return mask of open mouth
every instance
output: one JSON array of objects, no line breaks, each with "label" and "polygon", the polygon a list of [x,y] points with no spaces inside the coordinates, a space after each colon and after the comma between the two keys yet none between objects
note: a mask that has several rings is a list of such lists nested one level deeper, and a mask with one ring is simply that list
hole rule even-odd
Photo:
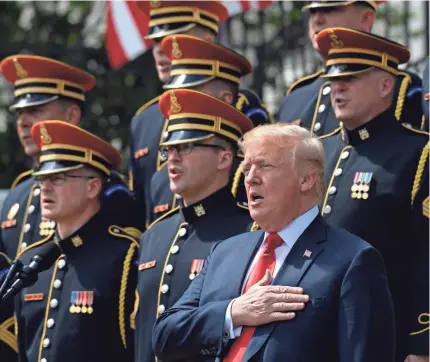
[{"label": "open mouth", "polygon": [[250,200],[253,204],[254,203],[258,202],[264,199],[264,197],[263,197],[257,193],[253,192],[251,192],[250,195]]},{"label": "open mouth", "polygon": [[43,197],[41,201],[42,201],[42,204],[46,205],[50,205],[54,203],[54,200],[50,198],[46,197]]},{"label": "open mouth", "polygon": [[346,105],[348,102],[349,101],[344,99],[338,98],[337,98],[336,97],[335,102],[336,105],[341,107]]},{"label": "open mouth", "polygon": [[169,170],[169,176],[171,179],[175,179],[179,178],[182,174],[183,172],[179,169],[175,167],[169,167],[168,172]]}]

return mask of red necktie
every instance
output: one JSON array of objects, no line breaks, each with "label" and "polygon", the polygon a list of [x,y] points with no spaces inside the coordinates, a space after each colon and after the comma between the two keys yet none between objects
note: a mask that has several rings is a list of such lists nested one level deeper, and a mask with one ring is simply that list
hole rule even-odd
[{"label": "red necktie", "polygon": [[[273,273],[275,267],[276,261],[275,249],[283,243],[282,238],[276,233],[270,233],[264,243],[263,249],[258,259],[251,272],[243,290],[243,294],[253,285],[255,284],[263,278],[266,271],[268,269]],[[241,335],[235,340],[231,348],[226,356],[223,360],[223,362],[241,362],[246,351],[248,345],[255,331],[255,327],[248,327],[244,326],[242,329]]]}]

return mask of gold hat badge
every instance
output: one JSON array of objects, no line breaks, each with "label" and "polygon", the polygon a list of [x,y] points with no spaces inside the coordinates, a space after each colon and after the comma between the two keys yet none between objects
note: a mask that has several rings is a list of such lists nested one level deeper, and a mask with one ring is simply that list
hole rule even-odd
[{"label": "gold hat badge", "polygon": [[182,109],[181,105],[180,105],[176,96],[175,91],[171,90],[173,91],[170,91],[170,108],[173,114],[174,113],[179,113]]},{"label": "gold hat badge", "polygon": [[46,145],[51,143],[52,142],[52,138],[49,134],[45,126],[42,124],[40,128],[40,135],[42,142],[43,145]]},{"label": "gold hat badge", "polygon": [[344,47],[344,43],[340,40],[333,30],[328,30],[329,36],[331,40],[331,46],[334,48],[339,49]]},{"label": "gold hat badge", "polygon": [[161,5],[161,1],[154,0],[149,2],[151,3],[150,4],[151,8],[157,8]]},{"label": "gold hat badge", "polygon": [[178,42],[175,36],[174,36],[172,40],[172,55],[175,59],[179,59],[181,58],[183,54],[181,50]]},{"label": "gold hat badge", "polygon": [[13,58],[13,63],[15,67],[16,73],[17,76],[22,79],[28,77],[28,73],[27,72],[24,68],[18,61],[16,58]]}]

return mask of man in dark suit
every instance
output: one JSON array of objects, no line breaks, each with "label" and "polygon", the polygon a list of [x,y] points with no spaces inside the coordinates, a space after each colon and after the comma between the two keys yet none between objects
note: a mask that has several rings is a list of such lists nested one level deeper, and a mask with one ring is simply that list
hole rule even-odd
[{"label": "man in dark suit", "polygon": [[207,259],[202,271],[179,301],[159,317],[154,328],[153,347],[158,357],[165,361],[196,360],[204,358],[227,362],[235,361],[300,362],[328,361],[355,362],[393,362],[395,346],[393,309],[383,262],[379,253],[363,240],[345,231],[328,226],[319,215],[317,205],[324,194],[324,159],[322,144],[303,128],[293,125],[276,124],[261,126],[245,134],[242,146],[245,155],[243,167],[251,215],[263,230],[236,236],[216,244]]},{"label": "man in dark suit", "polygon": [[[292,84],[281,104],[278,119],[283,122],[299,124],[308,129],[318,136],[329,134],[339,127],[339,123],[334,114],[330,101],[331,88],[330,81],[323,77],[323,68],[316,73],[306,76]],[[318,33],[329,27],[343,27],[370,32],[376,17],[376,8],[386,1],[311,1],[301,11],[309,13],[309,38],[315,51],[324,60],[316,41]],[[407,72],[399,72],[393,97],[392,113],[402,122],[411,124],[417,129],[421,128],[421,79],[418,75]]]}]

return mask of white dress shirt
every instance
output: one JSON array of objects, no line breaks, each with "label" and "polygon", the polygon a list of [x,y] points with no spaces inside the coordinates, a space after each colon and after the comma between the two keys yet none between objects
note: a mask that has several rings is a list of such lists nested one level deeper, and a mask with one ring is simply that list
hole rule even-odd
[{"label": "white dress shirt", "polygon": [[[318,207],[315,206],[294,220],[277,234],[284,240],[284,243],[275,249],[276,261],[275,267],[273,273],[273,279],[274,279],[292,248],[296,242],[303,233],[316,217],[319,213]],[[232,339],[239,337],[241,333],[242,327],[240,326],[233,329],[233,326],[231,318],[231,306],[233,301],[231,301],[228,306],[225,317],[225,330],[229,332],[229,338]],[[269,234],[270,233],[265,232],[264,239],[248,270],[242,287],[242,292],[250,275],[251,270],[253,269],[258,260],[263,249],[264,242]]]}]

